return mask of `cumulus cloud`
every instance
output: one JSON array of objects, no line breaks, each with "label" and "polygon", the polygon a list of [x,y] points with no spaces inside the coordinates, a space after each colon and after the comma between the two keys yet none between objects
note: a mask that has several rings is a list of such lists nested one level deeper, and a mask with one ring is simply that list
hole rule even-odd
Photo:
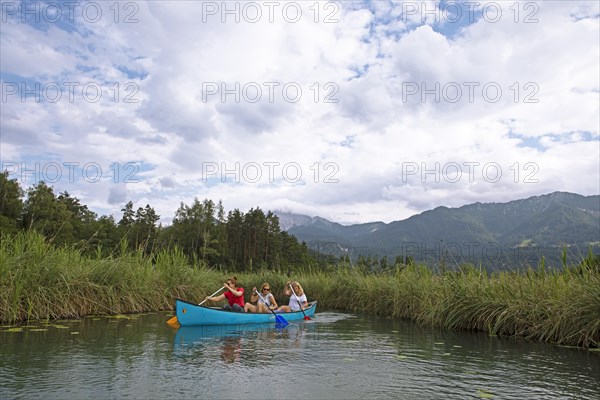
[{"label": "cumulus cloud", "polygon": [[[122,3],[117,16],[110,3],[99,3],[103,17],[93,22],[75,8],[74,20],[55,23],[26,21],[17,13],[4,16],[1,41],[0,76],[2,81],[1,154],[3,163],[53,160],[101,166],[99,181],[61,179],[54,186],[80,195],[81,200],[99,210],[112,210],[129,200],[154,206],[167,224],[180,203],[199,198],[222,199],[226,208],[277,208],[327,217],[343,223],[398,220],[439,205],[457,206],[476,201],[503,201],[560,190],[589,194],[600,193],[599,106],[599,4],[569,1],[512,3],[482,3],[470,10],[465,4],[432,12],[438,2],[282,2],[272,9],[267,3],[228,2],[229,14],[220,2],[149,2]],[[63,97],[53,101],[58,86]]]},{"label": "cumulus cloud", "polygon": [[125,191],[123,187],[115,187],[110,189],[107,201],[108,201],[109,204],[114,205],[120,205],[124,204],[128,201],[127,198],[127,194],[126,189]]}]

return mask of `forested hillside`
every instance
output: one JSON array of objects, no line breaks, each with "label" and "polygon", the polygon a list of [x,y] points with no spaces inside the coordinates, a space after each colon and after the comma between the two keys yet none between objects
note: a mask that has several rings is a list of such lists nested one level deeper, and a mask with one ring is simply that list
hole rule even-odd
[{"label": "forested hillside", "polygon": [[226,213],[221,202],[216,203],[209,199],[201,201],[197,199],[190,205],[182,203],[176,211],[171,225],[164,227],[158,223],[160,217],[149,203],[136,208],[131,201],[123,205],[121,218],[117,221],[111,216],[99,216],[76,198],[66,192],[55,194],[53,188],[41,181],[25,192],[16,180],[9,180],[7,171],[0,174],[0,233],[5,237],[23,230],[34,230],[43,234],[53,245],[74,245],[85,254],[107,257],[126,249],[140,251],[146,254],[154,254],[161,250],[179,248],[194,265],[204,265],[238,271],[256,268],[290,268],[307,265],[310,259],[308,249],[294,237],[280,229],[278,217],[271,212],[264,213],[260,208],[254,208],[245,213],[237,209]]},{"label": "forested hillside", "polygon": [[[389,263],[399,257],[404,261],[407,257],[430,264],[448,263],[454,266],[469,262],[504,269],[509,269],[516,266],[537,265],[543,256],[554,265],[562,265],[565,252],[570,263],[577,263],[591,251],[600,254],[600,196],[583,196],[571,193],[555,192],[549,194],[503,203],[476,203],[457,208],[439,207],[411,217],[405,220],[388,223],[379,222],[346,226],[331,222],[319,217],[304,219],[285,213],[279,214],[291,234],[306,242],[311,249],[326,249],[325,253],[347,255],[357,262],[364,262],[365,257]],[[287,221],[302,221],[294,226]]]}]

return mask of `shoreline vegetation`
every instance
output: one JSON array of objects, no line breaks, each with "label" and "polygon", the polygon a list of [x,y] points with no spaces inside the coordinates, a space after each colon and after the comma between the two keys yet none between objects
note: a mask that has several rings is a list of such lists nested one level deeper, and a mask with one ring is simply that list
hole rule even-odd
[{"label": "shoreline vegetation", "polygon": [[[555,270],[547,270],[542,263],[537,269],[488,273],[470,265],[465,265],[452,272],[436,273],[423,264],[411,264],[378,274],[368,274],[342,262],[327,271],[307,268],[288,275],[288,271],[257,270],[236,272],[242,286],[250,288],[267,281],[276,289],[276,298],[283,298],[283,284],[291,278],[301,282],[311,300],[317,300],[322,308],[374,314],[383,317],[408,319],[420,324],[454,330],[475,330],[498,336],[515,337],[561,345],[588,348],[600,348],[600,267],[584,260],[581,265]],[[124,314],[173,309],[175,297],[197,302],[220,287],[228,272],[190,265],[188,257],[177,248],[148,255],[141,251],[131,251],[125,242],[108,258],[99,249],[95,257],[83,253],[72,246],[55,246],[47,241],[43,235],[30,231],[2,237],[0,245],[0,323],[5,324],[29,320],[75,318],[95,314]]]}]

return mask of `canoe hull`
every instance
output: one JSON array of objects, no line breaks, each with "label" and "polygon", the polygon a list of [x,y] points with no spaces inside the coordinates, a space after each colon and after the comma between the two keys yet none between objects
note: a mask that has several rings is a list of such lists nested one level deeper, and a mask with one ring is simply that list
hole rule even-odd
[{"label": "canoe hull", "polygon": [[[272,313],[265,314],[251,313],[243,313],[224,311],[218,308],[200,306],[180,299],[176,299],[176,314],[178,323],[182,326],[213,325],[246,324],[275,323],[275,315]],[[300,311],[295,312],[285,313],[280,314],[286,321],[303,320],[304,314]],[[316,308],[316,301],[309,303],[309,308],[303,311],[307,316],[313,318]]]}]

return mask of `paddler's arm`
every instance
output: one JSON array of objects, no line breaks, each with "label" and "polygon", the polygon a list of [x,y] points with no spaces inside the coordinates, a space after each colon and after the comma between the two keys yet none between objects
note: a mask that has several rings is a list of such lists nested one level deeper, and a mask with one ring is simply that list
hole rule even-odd
[{"label": "paddler's arm", "polygon": [[279,307],[273,295],[271,294],[267,295],[270,296],[272,305],[270,308],[273,309],[273,310],[278,308]]},{"label": "paddler's arm", "polygon": [[292,294],[292,292],[290,288],[291,282],[292,281],[287,281],[284,288],[284,292],[285,296],[291,296]]},{"label": "paddler's arm", "polygon": [[258,298],[258,294],[256,294],[256,287],[253,287],[251,296],[250,298],[250,302],[253,303],[257,302],[259,297]]},{"label": "paddler's arm", "polygon": [[216,302],[226,299],[224,298],[226,297],[222,294],[218,295],[220,296],[212,297],[208,296],[207,295],[206,300]]},{"label": "paddler's arm", "polygon": [[226,282],[224,285],[234,296],[239,297],[243,295],[243,291],[239,291],[230,287]]}]

